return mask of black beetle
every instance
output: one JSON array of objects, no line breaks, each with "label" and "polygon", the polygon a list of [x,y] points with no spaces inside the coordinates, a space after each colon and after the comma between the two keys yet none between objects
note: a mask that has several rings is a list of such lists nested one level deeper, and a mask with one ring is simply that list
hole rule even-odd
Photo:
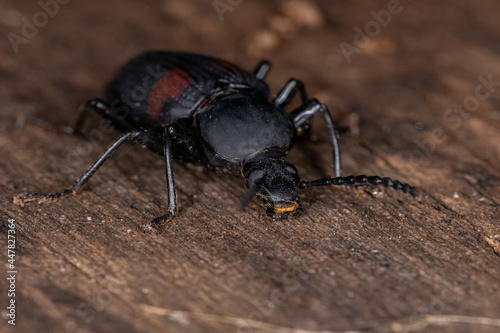
[{"label": "black beetle", "polygon": [[[147,52],[132,59],[122,68],[108,87],[106,100],[94,99],[87,102],[71,132],[79,131],[89,110],[93,110],[103,117],[108,118],[123,133],[75,183],[72,188],[50,194],[25,193],[15,198],[15,203],[22,205],[26,202],[35,201],[39,203],[56,201],[70,195],[75,195],[116,148],[126,141],[132,140],[153,151],[164,156],[168,191],[168,213],[155,219],[143,229],[156,231],[176,214],[177,207],[172,162],[172,156],[245,177],[248,190],[240,203],[243,208],[255,193],[266,203],[268,215],[274,218],[284,218],[295,215],[301,211],[297,190],[313,186],[360,184],[364,186],[383,185],[417,196],[419,191],[412,186],[387,178],[359,176],[341,177],[340,151],[337,132],[327,107],[315,99],[307,99],[305,88],[301,81],[291,78],[273,100],[269,102],[269,88],[263,80],[270,67],[269,63],[263,60],[252,74],[233,64],[220,59],[195,54],[175,52]],[[284,159],[295,143],[298,131],[304,128],[310,118],[318,114],[322,115],[326,123],[332,147],[334,178],[326,178],[308,182],[301,181],[295,167]],[[301,96],[302,104],[287,114],[284,110],[298,92]]]}]

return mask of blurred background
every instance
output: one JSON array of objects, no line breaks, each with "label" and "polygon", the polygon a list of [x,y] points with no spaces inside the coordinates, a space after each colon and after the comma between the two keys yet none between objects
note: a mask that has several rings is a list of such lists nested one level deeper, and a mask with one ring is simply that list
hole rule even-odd
[{"label": "blurred background", "polygon": [[[500,237],[498,204],[500,193],[500,30],[497,0],[403,1],[389,0],[363,1],[159,0],[137,1],[0,0],[0,194],[0,223],[5,237],[9,217],[17,221],[17,327],[9,325],[2,309],[1,331],[92,332],[223,332],[296,331],[359,332],[498,332],[500,313]],[[12,196],[25,191],[51,192],[69,186],[118,134],[104,131],[95,115],[88,121],[90,139],[48,132],[23,121],[30,114],[57,124],[73,124],[79,107],[88,99],[103,96],[103,90],[121,65],[136,54],[152,49],[188,51],[220,57],[251,71],[262,58],[270,61],[273,67],[266,80],[275,94],[291,76],[303,80],[310,96],[327,103],[336,122],[350,129],[341,136],[344,174],[375,174],[396,178],[421,188],[422,198],[416,199],[388,190],[381,196],[359,195],[323,188],[300,193],[306,214],[294,220],[269,221],[262,204],[255,199],[244,213],[236,209],[245,187],[242,179],[208,172],[200,167],[175,163],[180,213],[158,237],[142,234],[140,226],[166,209],[163,163],[158,157],[132,145],[123,148],[95,176],[80,196],[49,205],[12,206]],[[312,122],[320,143],[302,142],[289,156],[305,180],[332,175],[329,147],[321,140],[325,130],[321,120]],[[3,279],[1,299],[5,306],[7,285]]]}]

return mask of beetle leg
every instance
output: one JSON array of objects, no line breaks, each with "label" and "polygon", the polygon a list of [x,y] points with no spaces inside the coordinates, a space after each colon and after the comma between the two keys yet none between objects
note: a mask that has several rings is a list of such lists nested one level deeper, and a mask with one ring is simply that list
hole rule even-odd
[{"label": "beetle leg", "polygon": [[26,116],[26,121],[32,124],[34,124],[45,129],[46,130],[68,134],[74,134],[75,132],[72,126],[63,125],[53,124],[37,117],[30,115]]},{"label": "beetle leg", "polygon": [[272,102],[278,107],[283,108],[289,104],[298,91],[300,92],[301,98],[302,103],[305,103],[307,99],[307,95],[304,84],[303,85],[302,81],[291,78],[280,91]]},{"label": "beetle leg", "polygon": [[144,232],[151,231],[157,234],[158,228],[169,222],[173,218],[176,213],[177,209],[176,193],[175,186],[173,170],[172,151],[171,133],[172,131],[170,126],[166,126],[163,137],[164,143],[163,150],[164,148],[164,157],[165,161],[166,177],[168,193],[168,206],[167,213],[161,216],[154,219],[148,224],[144,228]]},{"label": "beetle leg", "polygon": [[254,74],[257,79],[263,80],[266,75],[270,69],[271,66],[269,62],[265,60],[263,61],[261,61],[254,71]]},{"label": "beetle leg", "polygon": [[[112,154],[117,148],[127,140],[131,140],[140,143],[144,143],[148,138],[152,138],[147,131],[138,131],[136,132],[129,132],[121,136],[113,143],[105,151],[87,170],[82,176],[78,178],[71,188],[63,190],[59,192],[47,194],[30,193],[26,193],[14,198],[14,204],[21,206],[28,202],[37,201],[39,204],[55,202],[71,195],[76,195],[84,184],[88,181],[97,170]],[[157,228],[168,222],[176,214],[176,197],[173,173],[170,134],[166,132],[164,135],[164,151],[167,180],[168,194],[168,213],[155,219],[145,227],[145,231],[150,230],[157,231]]]},{"label": "beetle leg", "polygon": [[306,121],[321,112],[325,120],[329,134],[330,139],[332,146],[332,150],[334,170],[334,177],[341,177],[341,165],[339,141],[338,134],[334,123],[330,113],[326,106],[315,99],[311,99],[291,112],[291,114],[295,128],[297,129],[306,123]]},{"label": "beetle leg", "polygon": [[[73,134],[80,133],[83,125],[90,111],[93,110],[98,114],[112,121],[114,125],[115,125],[124,131],[134,131],[133,127],[125,121],[127,114],[127,110],[120,110],[127,107],[121,106],[120,108],[115,110],[104,101],[100,99],[96,98],[88,101],[84,106],[80,108],[78,117],[73,127],[72,126],[53,124],[37,117],[29,115],[26,119],[29,122],[50,131],[61,132],[67,134]],[[122,115],[119,113],[125,111]]]},{"label": "beetle leg", "polygon": [[186,127],[177,123],[172,123],[167,126],[169,131],[172,145],[176,147],[183,147],[173,150],[172,152],[176,157],[183,158],[191,162],[201,164],[205,164],[209,162],[204,158],[205,154],[202,147],[201,143],[196,138]]},{"label": "beetle leg", "polygon": [[111,155],[118,147],[128,139],[132,139],[135,133],[130,132],[121,136],[113,143],[105,151],[87,170],[82,176],[78,178],[71,188],[55,193],[48,194],[26,193],[14,198],[14,204],[22,206],[27,202],[36,201],[40,204],[43,203],[48,203],[57,201],[71,195],[76,195],[80,189],[91,177],[95,172]]}]

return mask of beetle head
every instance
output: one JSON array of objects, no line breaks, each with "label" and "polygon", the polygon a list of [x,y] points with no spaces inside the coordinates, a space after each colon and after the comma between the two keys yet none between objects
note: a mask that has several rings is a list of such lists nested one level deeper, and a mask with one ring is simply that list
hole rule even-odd
[{"label": "beetle head", "polygon": [[242,201],[242,206],[246,205],[255,193],[267,206],[267,213],[270,217],[277,218],[285,218],[298,215],[303,210],[299,204],[298,191],[300,181],[296,167],[280,158],[266,158],[259,161],[253,161],[245,165],[243,172],[249,189]]}]

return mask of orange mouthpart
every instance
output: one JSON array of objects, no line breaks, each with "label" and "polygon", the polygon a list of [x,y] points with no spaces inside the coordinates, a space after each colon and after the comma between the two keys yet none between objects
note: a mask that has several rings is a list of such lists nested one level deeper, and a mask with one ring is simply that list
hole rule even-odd
[{"label": "orange mouthpart", "polygon": [[281,214],[295,211],[297,209],[298,205],[299,204],[295,202],[289,206],[283,207],[273,207],[274,212],[277,214]]}]

